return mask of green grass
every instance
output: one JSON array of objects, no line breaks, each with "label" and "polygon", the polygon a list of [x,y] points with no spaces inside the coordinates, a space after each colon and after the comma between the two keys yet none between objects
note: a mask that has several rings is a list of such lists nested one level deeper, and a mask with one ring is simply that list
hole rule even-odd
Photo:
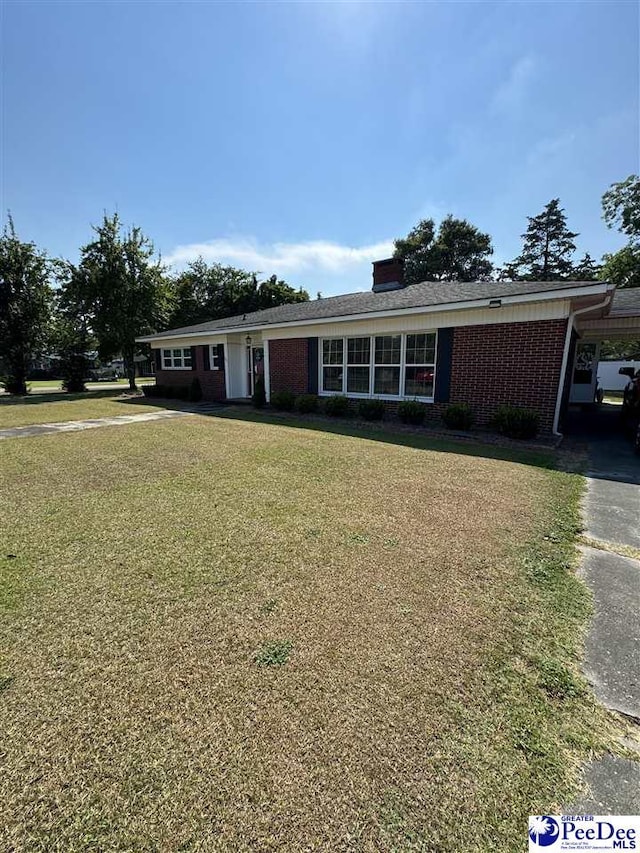
[{"label": "green grass", "polygon": [[0,442],[0,529],[3,608],[0,725],[3,736],[1,849],[39,851],[221,851],[291,850],[408,851],[522,851],[528,814],[552,813],[575,795],[580,762],[611,743],[610,724],[578,672],[582,633],[592,602],[574,571],[582,478],[533,465],[531,455],[500,458],[469,454],[466,447],[408,437],[350,435],[252,420],[195,416],[174,421]]},{"label": "green grass", "polygon": [[103,391],[84,394],[54,395],[34,395],[23,399],[7,398],[0,398],[0,429],[42,423],[70,421],[139,413],[156,410],[157,406],[144,404],[143,398],[135,397],[118,396],[119,391]]},{"label": "green grass", "polygon": [[[62,389],[62,380],[31,380],[27,382],[31,391],[49,390]],[[92,390],[98,389],[106,384],[117,384],[127,388],[129,383],[127,378],[121,378],[117,380],[113,379],[105,380],[101,381],[87,380],[87,387]],[[135,382],[139,385],[154,383],[156,377],[138,377]]]}]

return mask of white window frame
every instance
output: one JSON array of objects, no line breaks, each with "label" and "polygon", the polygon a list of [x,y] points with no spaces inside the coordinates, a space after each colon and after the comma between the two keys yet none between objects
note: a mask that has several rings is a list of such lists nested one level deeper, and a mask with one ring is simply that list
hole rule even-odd
[{"label": "white window frame", "polygon": [[[161,348],[161,356],[162,370],[192,370],[192,360],[191,347],[181,348],[182,347]],[[182,364],[174,366],[174,360],[180,358]],[[182,352],[180,356],[173,355],[178,351]],[[187,366],[184,362],[188,359],[189,363]],[[168,351],[170,353],[169,357],[165,356]]]},{"label": "white window frame", "polygon": [[[437,361],[438,329],[420,329],[415,331],[405,332],[378,332],[370,335],[354,334],[342,336],[336,335],[326,336],[319,338],[318,379],[318,395],[327,397],[341,394],[353,399],[378,399],[391,401],[408,400],[415,400],[425,403],[433,403],[434,399],[437,377]],[[406,365],[406,340],[408,335],[421,335],[419,334],[435,335],[435,344],[433,370],[433,395],[428,397],[409,395],[405,395],[406,367],[419,367],[432,365]],[[400,369],[399,395],[373,394],[375,366],[382,367],[386,365],[375,365],[375,337],[392,337],[400,335],[401,352],[399,365],[389,365]],[[361,393],[347,392],[348,354],[348,339],[353,338],[362,338],[368,336],[370,340],[369,371],[369,393]],[[325,391],[323,387],[324,367],[337,367],[341,365],[333,364],[324,365],[324,341],[341,339],[343,348],[342,375],[342,391]]]},{"label": "white window frame", "polygon": [[[421,401],[426,401],[433,402],[435,393],[437,352],[437,346],[438,338],[437,331],[422,331],[410,332],[403,334],[402,351],[402,364],[401,385],[403,394],[405,399],[415,399]],[[424,363],[408,363],[406,359],[407,345],[407,337],[416,335],[435,335],[434,346],[434,358],[432,363],[428,362]],[[410,395],[406,393],[406,373],[408,367],[415,368],[433,368],[433,394],[429,397]]]},{"label": "white window frame", "polygon": [[219,371],[221,368],[218,362],[218,345],[209,345],[209,366],[211,371]]}]

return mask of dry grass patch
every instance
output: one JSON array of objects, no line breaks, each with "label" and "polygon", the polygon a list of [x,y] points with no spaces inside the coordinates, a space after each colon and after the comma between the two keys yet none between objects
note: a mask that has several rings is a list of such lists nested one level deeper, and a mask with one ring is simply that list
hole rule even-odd
[{"label": "dry grass patch", "polygon": [[35,395],[19,400],[11,398],[0,398],[0,429],[43,423],[50,423],[134,414],[157,409],[157,406],[147,405],[140,402],[140,398],[131,398],[119,395],[119,392],[94,392],[81,395]]},{"label": "dry grass patch", "polygon": [[520,850],[528,813],[542,813],[572,794],[579,758],[601,742],[602,720],[574,669],[588,597],[570,569],[580,479],[525,465],[270,425],[197,418],[1,443],[3,548],[12,555],[2,633],[6,648],[0,727],[4,734],[0,796],[7,813],[4,846],[15,851],[385,851]]}]

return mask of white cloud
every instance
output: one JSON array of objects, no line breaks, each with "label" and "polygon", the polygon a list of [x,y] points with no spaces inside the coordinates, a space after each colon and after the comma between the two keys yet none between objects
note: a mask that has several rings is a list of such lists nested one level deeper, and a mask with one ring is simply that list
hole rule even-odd
[{"label": "white cloud", "polygon": [[337,273],[351,271],[358,265],[391,256],[393,249],[393,242],[389,240],[358,247],[347,246],[328,241],[312,241],[293,243],[262,244],[254,238],[219,238],[201,243],[195,243],[178,246],[163,258],[165,262],[179,268],[201,256],[208,262],[226,263],[264,274],[276,274],[281,275],[304,272],[322,272]]},{"label": "white cloud", "polygon": [[537,64],[533,56],[527,55],[517,60],[512,66],[507,77],[497,89],[492,98],[492,108],[498,112],[508,112],[521,106],[531,82],[535,75]]}]

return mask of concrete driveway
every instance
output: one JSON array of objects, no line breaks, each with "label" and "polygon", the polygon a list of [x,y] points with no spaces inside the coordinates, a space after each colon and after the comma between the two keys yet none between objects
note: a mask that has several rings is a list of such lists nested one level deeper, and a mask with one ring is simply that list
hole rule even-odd
[{"label": "concrete driveway", "polygon": [[[634,454],[630,441],[613,431],[595,431],[588,440],[589,464],[587,475],[588,489],[584,504],[585,533],[596,547],[585,547],[581,571],[584,579],[593,592],[595,611],[586,640],[584,670],[598,699],[608,708],[623,715],[640,730],[640,560],[633,558],[640,549],[640,457]],[[571,806],[572,813],[620,814],[640,814],[640,763],[614,756],[606,756],[585,767],[585,778],[589,791],[580,801]],[[639,749],[634,739],[626,744],[631,748]]]}]

